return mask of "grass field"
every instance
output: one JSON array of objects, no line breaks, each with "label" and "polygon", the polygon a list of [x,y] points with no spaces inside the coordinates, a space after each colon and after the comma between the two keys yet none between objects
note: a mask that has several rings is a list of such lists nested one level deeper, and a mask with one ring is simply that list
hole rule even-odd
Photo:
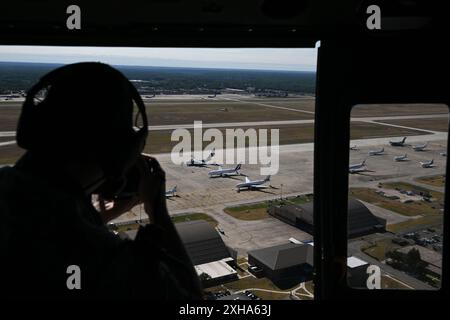
[{"label": "grass field", "polygon": [[[268,129],[268,142],[270,143],[271,134],[270,133],[272,129],[279,129],[279,145],[304,143],[313,142],[314,138],[314,124],[309,124],[288,125],[278,126],[266,126],[242,127],[245,133],[249,129],[256,129],[254,130],[264,129]],[[351,139],[357,139],[374,138],[396,136],[406,136],[422,134],[426,134],[425,132],[385,126],[368,123],[358,122],[352,122]],[[172,130],[161,130],[157,131],[150,131],[146,148],[146,152],[155,154],[160,153],[170,152],[179,141],[171,141]],[[226,136],[226,128],[218,128],[225,139]],[[205,140],[203,147],[207,146],[210,142]],[[193,129],[188,129],[192,137],[193,137]],[[191,138],[191,143],[193,146],[193,138]],[[227,129],[237,129],[231,127]],[[248,146],[248,140],[245,145]]]},{"label": "grass field", "polygon": [[415,201],[411,203],[403,203],[398,200],[392,200],[380,195],[375,192],[375,189],[365,188],[352,188],[349,190],[349,194],[354,197],[363,201],[368,202],[388,210],[390,210],[405,216],[435,215],[442,215],[440,210],[440,206],[434,202],[431,203],[423,201]]},{"label": "grass field", "polygon": [[0,137],[0,142],[13,141],[15,140],[15,137]]},{"label": "grass field", "polygon": [[388,126],[378,125],[372,123],[353,121],[352,120],[350,129],[351,139],[364,139],[385,137],[400,136],[406,136],[427,134],[428,133],[423,131],[417,130],[413,130],[402,128]]},{"label": "grass field", "polygon": [[177,223],[191,221],[200,220],[204,220],[210,223],[215,227],[219,224],[218,223],[215,219],[208,215],[204,213],[192,213],[190,214],[175,216],[171,218],[173,222],[173,223]]},{"label": "grass field", "polygon": [[444,187],[445,185],[445,175],[435,175],[433,176],[428,176],[416,178],[414,179],[418,182],[430,185],[431,186],[440,187]]},{"label": "grass field", "polygon": [[304,97],[302,98],[288,98],[278,99],[266,98],[244,100],[253,103],[258,103],[287,108],[300,110],[310,112],[315,112],[315,97]]},{"label": "grass field", "polygon": [[384,289],[402,289],[411,290],[411,288],[403,284],[397,280],[385,275],[382,275],[381,278],[381,288]]},{"label": "grass field", "polygon": [[395,116],[414,115],[437,114],[446,114],[450,111],[447,106],[442,104],[368,104],[366,105],[357,105],[353,107],[351,115],[353,117],[383,116]]},{"label": "grass field", "polygon": [[400,248],[400,246],[396,244],[393,243],[391,239],[382,239],[384,240],[375,241],[377,242],[372,245],[371,245],[361,248],[361,252],[362,251],[368,255],[378,260],[378,261],[382,261],[386,259],[386,257],[385,256],[387,252]]},{"label": "grass field", "polygon": [[1,146],[0,149],[0,165],[10,164],[14,164],[25,152],[24,150],[20,148],[16,145],[9,145],[5,146]]},{"label": "grass field", "polygon": [[15,131],[17,127],[17,123],[20,113],[21,109],[21,105],[14,106],[10,106],[8,103],[8,106],[3,106],[1,102],[0,105],[0,131]]},{"label": "grass field", "polygon": [[[224,212],[233,217],[237,219],[249,221],[255,220],[259,220],[264,219],[269,217],[269,214],[267,213],[267,209],[270,203],[267,201],[257,203],[225,208]],[[312,200],[312,198],[307,196],[301,196],[297,197],[283,200],[277,200],[270,202],[273,204],[282,204],[289,203],[300,204],[305,203]]]},{"label": "grass field", "polygon": [[418,229],[422,229],[428,227],[437,226],[441,226],[443,222],[443,214],[431,214],[416,219],[412,219],[402,222],[394,224],[391,224],[386,227],[386,230],[393,233],[406,232],[414,231]]},{"label": "grass field", "polygon": [[147,104],[147,112],[149,119],[151,125],[188,124],[197,121],[202,121],[205,123],[216,123],[265,121],[313,119],[315,115],[288,110],[282,110],[256,104],[250,103],[231,101],[217,101],[213,102],[206,100],[207,101],[194,103],[188,102],[170,103],[172,104],[155,102]]},{"label": "grass field", "polygon": [[379,121],[377,122],[391,124],[422,129],[434,131],[448,132],[449,124],[449,118],[447,117],[445,118],[433,118],[411,119],[407,119],[387,120]]}]

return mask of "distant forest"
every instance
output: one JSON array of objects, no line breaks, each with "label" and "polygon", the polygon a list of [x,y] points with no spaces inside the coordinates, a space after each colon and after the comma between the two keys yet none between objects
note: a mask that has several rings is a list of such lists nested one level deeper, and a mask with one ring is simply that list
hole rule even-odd
[{"label": "distant forest", "polygon": [[[115,66],[127,76],[140,89],[147,92],[160,92],[170,90],[178,91],[185,90],[189,92],[196,91],[209,91],[213,92],[227,88],[247,90],[250,88],[255,91],[270,90],[280,90],[292,93],[300,93],[313,94],[315,90],[315,72],[285,71],[244,70],[232,69],[214,69],[155,67],[138,66]],[[14,91],[26,90],[44,74],[61,65],[58,64],[10,62],[0,62],[0,93],[7,93]]]}]

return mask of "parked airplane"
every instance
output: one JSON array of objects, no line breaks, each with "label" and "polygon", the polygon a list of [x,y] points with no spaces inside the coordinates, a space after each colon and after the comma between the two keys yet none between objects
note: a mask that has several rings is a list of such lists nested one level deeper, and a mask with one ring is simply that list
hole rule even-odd
[{"label": "parked airplane", "polygon": [[208,172],[208,173],[210,177],[217,176],[223,177],[225,176],[236,175],[240,175],[239,171],[241,168],[241,164],[238,164],[236,167],[232,168],[226,168],[224,169],[220,165],[218,170],[213,170]]},{"label": "parked airplane", "polygon": [[252,189],[259,189],[268,188],[269,186],[263,184],[266,182],[270,181],[270,175],[268,175],[265,179],[252,181],[247,177],[245,177],[245,182],[237,184],[235,187],[238,193],[244,188],[251,190]]},{"label": "parked airplane", "polygon": [[407,154],[403,154],[405,155],[395,156],[394,159],[396,161],[406,161],[410,159],[407,158]]},{"label": "parked airplane", "polygon": [[355,146],[350,146],[350,150],[357,151],[358,150],[357,145],[353,145]]},{"label": "parked airplane", "polygon": [[218,93],[214,93],[214,95],[209,95],[208,98],[215,98],[217,94]]},{"label": "parked airplane", "polygon": [[215,148],[213,148],[209,156],[205,159],[197,160],[193,158],[190,159],[192,160],[187,161],[186,164],[188,166],[194,166],[203,167],[207,165],[207,162],[211,160],[211,159],[215,154]]},{"label": "parked airplane", "polygon": [[423,168],[430,168],[434,166],[433,163],[434,165],[434,159],[431,159],[433,160],[422,162],[420,162],[420,164],[422,167]]},{"label": "parked airplane", "polygon": [[168,197],[172,197],[177,196],[177,186],[174,186],[171,190],[167,191],[166,190],[165,196]]},{"label": "parked airplane", "polygon": [[441,152],[440,155],[446,157],[447,156],[447,152]]},{"label": "parked airplane", "polygon": [[407,138],[408,137],[403,137],[403,139],[402,140],[394,141],[389,141],[390,145],[393,146],[402,146],[404,145]]},{"label": "parked airplane", "polygon": [[370,150],[369,152],[369,156],[380,155],[384,153],[384,148],[382,148],[378,150]]},{"label": "parked airplane", "polygon": [[415,145],[412,147],[414,151],[422,151],[426,148],[427,144],[428,143],[423,143],[425,144]]},{"label": "parked airplane", "polygon": [[360,163],[356,164],[353,164],[349,166],[349,173],[356,173],[366,171],[367,169],[365,165],[366,160],[365,160]]}]

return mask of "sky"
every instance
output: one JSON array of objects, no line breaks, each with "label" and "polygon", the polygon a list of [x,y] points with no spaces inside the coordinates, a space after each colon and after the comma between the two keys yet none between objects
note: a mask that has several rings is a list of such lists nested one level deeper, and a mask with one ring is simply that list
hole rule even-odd
[{"label": "sky", "polygon": [[208,68],[222,68],[245,69],[301,71],[316,71],[317,49],[313,48],[303,49],[241,48],[144,48],[94,47],[63,47],[41,46],[0,46],[0,61],[7,62],[71,63],[85,61],[98,61],[114,65],[128,65],[151,66]]}]

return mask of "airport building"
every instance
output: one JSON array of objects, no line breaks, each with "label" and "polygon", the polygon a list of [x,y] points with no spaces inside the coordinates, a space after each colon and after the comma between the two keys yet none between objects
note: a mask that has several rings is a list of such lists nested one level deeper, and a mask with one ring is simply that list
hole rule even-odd
[{"label": "airport building", "polygon": [[367,270],[369,264],[365,261],[357,257],[352,256],[347,258],[347,282],[350,288],[367,288],[366,282],[368,277]]},{"label": "airport building", "polygon": [[[314,260],[313,262],[314,247],[314,243],[300,243],[290,242],[290,243],[254,250],[248,252],[248,259],[249,265],[259,267],[262,271],[262,276],[266,277],[275,282],[279,282],[283,280],[295,277],[297,280],[304,281],[312,280]],[[367,272],[368,262],[356,257],[352,256],[347,258],[347,277],[349,285],[354,288],[362,288],[366,285],[367,277]]]},{"label": "airport building", "polygon": [[216,285],[229,281],[238,280],[237,271],[234,268],[237,252],[227,247],[219,234],[209,222],[202,220],[196,220],[180,223],[176,223],[175,226],[186,249],[194,265],[198,275],[201,276],[204,287]]},{"label": "airport building", "polygon": [[[234,267],[236,263],[237,255],[236,251],[226,246],[219,234],[209,222],[202,220],[196,220],[192,221],[176,223],[175,227],[198,274],[202,280],[202,282],[205,287],[217,285],[229,281],[238,280],[237,272]],[[136,237],[138,229],[125,231],[126,238],[133,239]]]},{"label": "airport building", "polygon": [[[348,234],[349,238],[354,238],[360,236],[378,232],[385,232],[386,220],[375,216],[364,204],[355,198],[349,197],[348,204]],[[296,204],[275,205],[269,206],[268,213],[278,219],[313,235],[313,202],[309,202],[307,203],[298,205]]]},{"label": "airport building", "polygon": [[288,244],[285,244],[254,250],[248,252],[248,261],[249,265],[257,266],[263,270],[263,275],[275,282],[294,276],[303,276],[305,281],[312,277],[313,255],[313,246],[309,244],[286,243]]}]

